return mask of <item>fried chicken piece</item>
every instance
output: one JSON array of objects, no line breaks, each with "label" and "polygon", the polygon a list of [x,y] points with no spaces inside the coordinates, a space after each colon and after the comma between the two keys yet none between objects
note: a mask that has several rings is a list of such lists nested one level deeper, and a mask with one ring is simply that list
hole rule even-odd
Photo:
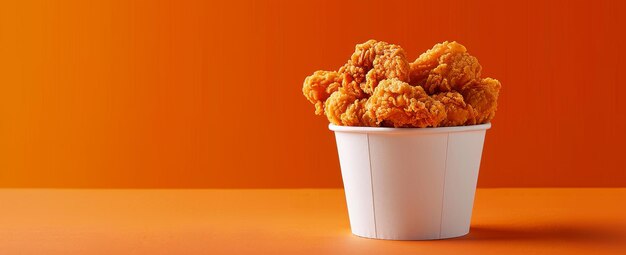
[{"label": "fried chicken piece", "polygon": [[305,79],[302,90],[306,98],[314,104],[318,115],[325,114],[331,123],[336,125],[355,126],[422,127],[452,126],[482,124],[488,122],[494,117],[497,106],[497,100],[501,86],[499,81],[490,78],[480,79],[481,68],[476,58],[468,54],[464,46],[455,42],[445,42],[436,45],[410,64],[406,60],[405,52],[401,47],[388,43],[371,40],[357,46],[349,61],[337,71],[317,71]]},{"label": "fried chicken piece", "polygon": [[461,92],[465,99],[466,103],[472,106],[475,111],[476,119],[476,124],[483,124],[489,122],[495,115],[497,108],[497,101],[501,84],[498,80],[490,78],[485,78],[477,82],[467,85]]},{"label": "fried chicken piece", "polygon": [[370,40],[364,43],[356,45],[355,50],[348,62],[339,72],[349,74],[360,86],[363,91],[368,94],[372,94],[379,82],[384,79],[393,78],[408,82],[410,70],[410,66],[406,58],[405,51],[399,46],[380,41]]},{"label": "fried chicken piece", "polygon": [[437,94],[433,95],[432,98],[438,101],[444,105],[446,112],[447,116],[440,124],[440,126],[450,126],[473,125],[476,123],[475,112],[472,106],[466,103],[463,97],[460,93],[456,92],[444,92]]},{"label": "fried chicken piece", "polygon": [[325,102],[325,106],[324,110],[327,117],[330,122],[336,125],[342,125],[342,115],[346,112],[348,107],[357,101],[358,98],[354,94],[347,90],[342,87],[337,91],[331,94],[329,98]]},{"label": "fried chicken piece", "polygon": [[364,98],[362,99],[358,99],[346,109],[345,113],[341,114],[341,120],[343,125],[350,126],[367,126],[374,127],[378,126],[378,125],[372,115],[367,111],[366,104],[368,99]]},{"label": "fried chicken piece", "polygon": [[441,92],[447,92],[453,90],[460,91],[465,85],[478,80],[482,69],[476,58],[468,54],[466,48],[462,45],[456,42],[446,42],[436,44],[433,48],[422,54],[410,65],[410,80],[412,85],[418,85],[423,87],[430,95]]},{"label": "fried chicken piece", "polygon": [[332,71],[320,71],[322,70],[314,72],[311,76],[308,76],[305,80],[302,89],[303,94],[310,102],[314,104],[316,109],[314,114],[321,115],[324,113],[324,103],[327,98],[341,86],[341,81],[339,73]]},{"label": "fried chicken piece", "polygon": [[342,79],[346,80],[348,82],[354,81],[358,84],[364,83],[366,78],[365,76],[367,72],[363,67],[354,65],[354,64],[350,59],[346,64],[341,67],[338,72],[341,75]]},{"label": "fried chicken piece", "polygon": [[438,126],[440,122],[446,118],[446,112],[443,104],[433,99],[419,86],[415,87],[407,83],[396,78],[384,80],[380,82],[367,102],[365,106],[369,114],[376,120],[376,124],[385,126],[402,127],[434,127]]},{"label": "fried chicken piece", "polygon": [[340,68],[338,72],[340,76],[339,78],[341,82],[341,87],[344,88],[344,92],[352,94],[359,98],[369,97],[362,89],[362,85],[360,85],[365,83],[365,76],[366,74],[364,69],[360,67],[353,65],[350,61]]}]

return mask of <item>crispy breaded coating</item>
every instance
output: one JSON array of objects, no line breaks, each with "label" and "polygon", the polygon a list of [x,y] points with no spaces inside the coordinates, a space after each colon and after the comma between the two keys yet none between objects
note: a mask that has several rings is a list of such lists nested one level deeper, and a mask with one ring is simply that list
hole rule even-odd
[{"label": "crispy breaded coating", "polygon": [[438,94],[433,95],[432,98],[440,102],[444,105],[447,115],[445,119],[440,123],[440,126],[452,126],[469,125],[473,125],[476,123],[475,114],[473,107],[465,102],[463,97],[460,93],[456,92],[443,92]]},{"label": "crispy breaded coating", "polygon": [[485,78],[479,81],[466,86],[461,93],[463,94],[466,103],[472,106],[475,111],[476,117],[476,124],[481,124],[489,122],[495,115],[497,108],[497,101],[501,84],[498,80],[490,78]]},{"label": "crispy breaded coating", "polygon": [[341,117],[346,111],[348,107],[356,101],[357,97],[353,94],[347,91],[343,88],[340,88],[339,90],[331,94],[329,98],[325,101],[325,113],[327,117],[330,122],[336,125],[343,125]]},{"label": "crispy breaded coating", "polygon": [[373,127],[378,126],[373,116],[367,111],[366,104],[369,99],[358,99],[346,109],[345,113],[341,114],[341,120],[343,125],[350,126],[368,126]]},{"label": "crispy breaded coating", "polygon": [[436,127],[446,116],[444,105],[427,95],[425,91],[419,86],[415,87],[403,81],[394,78],[384,80],[380,82],[372,95],[365,104],[368,111],[375,119],[377,124],[384,123],[385,126],[389,125],[395,127]]},{"label": "crispy breaded coating", "polygon": [[384,79],[393,78],[408,82],[410,70],[410,66],[406,58],[405,52],[400,46],[380,41],[370,40],[364,43],[356,45],[355,50],[350,59],[346,71],[350,70],[350,67],[359,68],[357,72],[352,71],[360,77],[364,72],[366,78],[364,83],[360,80],[358,81],[363,91],[368,94],[371,94],[380,81]]},{"label": "crispy breaded coating", "polygon": [[455,42],[443,42],[422,54],[411,65],[407,62],[404,50],[399,46],[374,40],[370,40],[364,43],[356,45],[355,51],[347,62],[337,71],[317,71],[305,79],[302,90],[306,98],[314,104],[318,115],[324,114],[332,124],[345,126],[428,127],[470,125],[487,123],[494,117],[497,106],[497,100],[501,86],[499,81],[489,78],[480,79],[481,67],[476,58],[468,54],[464,46]]},{"label": "crispy breaded coating", "polygon": [[344,88],[345,92],[355,95],[359,98],[367,97],[368,96],[362,89],[362,83],[364,87],[366,76],[365,70],[362,67],[354,66],[350,60],[345,65],[340,68],[338,72],[340,77],[339,78],[341,83],[341,87]]},{"label": "crispy breaded coating", "polygon": [[341,67],[338,71],[342,78],[343,79],[347,80],[349,82],[354,81],[358,84],[364,83],[366,78],[365,76],[367,72],[363,67],[354,65],[354,64],[350,59],[348,62]]},{"label": "crispy breaded coating", "polygon": [[441,92],[447,92],[453,90],[460,91],[465,85],[478,80],[482,69],[476,58],[468,54],[466,48],[462,45],[456,42],[445,42],[436,44],[433,48],[422,54],[410,65],[410,80],[412,85],[418,85],[423,87],[429,95]]},{"label": "crispy breaded coating", "polygon": [[324,112],[324,103],[327,98],[340,87],[340,76],[337,72],[333,71],[320,71],[315,72],[311,75],[306,78],[303,85],[302,91],[304,95],[310,102],[314,104],[316,109],[315,112],[318,115],[322,115]]}]

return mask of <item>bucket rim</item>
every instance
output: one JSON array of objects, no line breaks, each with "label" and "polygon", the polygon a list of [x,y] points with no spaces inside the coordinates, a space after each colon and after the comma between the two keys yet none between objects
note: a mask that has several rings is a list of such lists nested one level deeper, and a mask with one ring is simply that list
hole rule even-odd
[{"label": "bucket rim", "polygon": [[329,124],[329,129],[335,132],[354,133],[366,133],[389,134],[422,134],[445,133],[464,132],[486,130],[491,128],[491,123],[488,123],[476,125],[461,126],[447,127],[439,127],[431,128],[433,127],[423,128],[402,128],[380,127],[370,127],[348,126],[340,126],[332,124]]}]

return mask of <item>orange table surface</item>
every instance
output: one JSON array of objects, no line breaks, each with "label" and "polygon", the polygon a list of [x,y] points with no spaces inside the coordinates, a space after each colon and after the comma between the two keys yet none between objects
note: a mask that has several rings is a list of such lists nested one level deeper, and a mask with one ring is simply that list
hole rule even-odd
[{"label": "orange table surface", "polygon": [[479,189],[476,196],[470,235],[458,238],[432,241],[389,241],[360,238],[351,234],[343,190],[335,189],[225,190],[130,190],[0,189],[0,254],[577,254],[626,254],[626,189],[535,189]]}]

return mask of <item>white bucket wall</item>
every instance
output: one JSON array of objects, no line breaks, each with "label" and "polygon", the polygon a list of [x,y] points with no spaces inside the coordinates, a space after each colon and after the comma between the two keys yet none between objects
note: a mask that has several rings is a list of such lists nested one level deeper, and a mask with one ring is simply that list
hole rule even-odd
[{"label": "white bucket wall", "polygon": [[468,234],[472,209],[486,128],[490,128],[490,124],[470,126],[439,128],[415,129],[351,127],[329,125],[335,132],[351,227],[353,233],[358,236],[381,239],[406,240],[424,240],[456,237]]}]

